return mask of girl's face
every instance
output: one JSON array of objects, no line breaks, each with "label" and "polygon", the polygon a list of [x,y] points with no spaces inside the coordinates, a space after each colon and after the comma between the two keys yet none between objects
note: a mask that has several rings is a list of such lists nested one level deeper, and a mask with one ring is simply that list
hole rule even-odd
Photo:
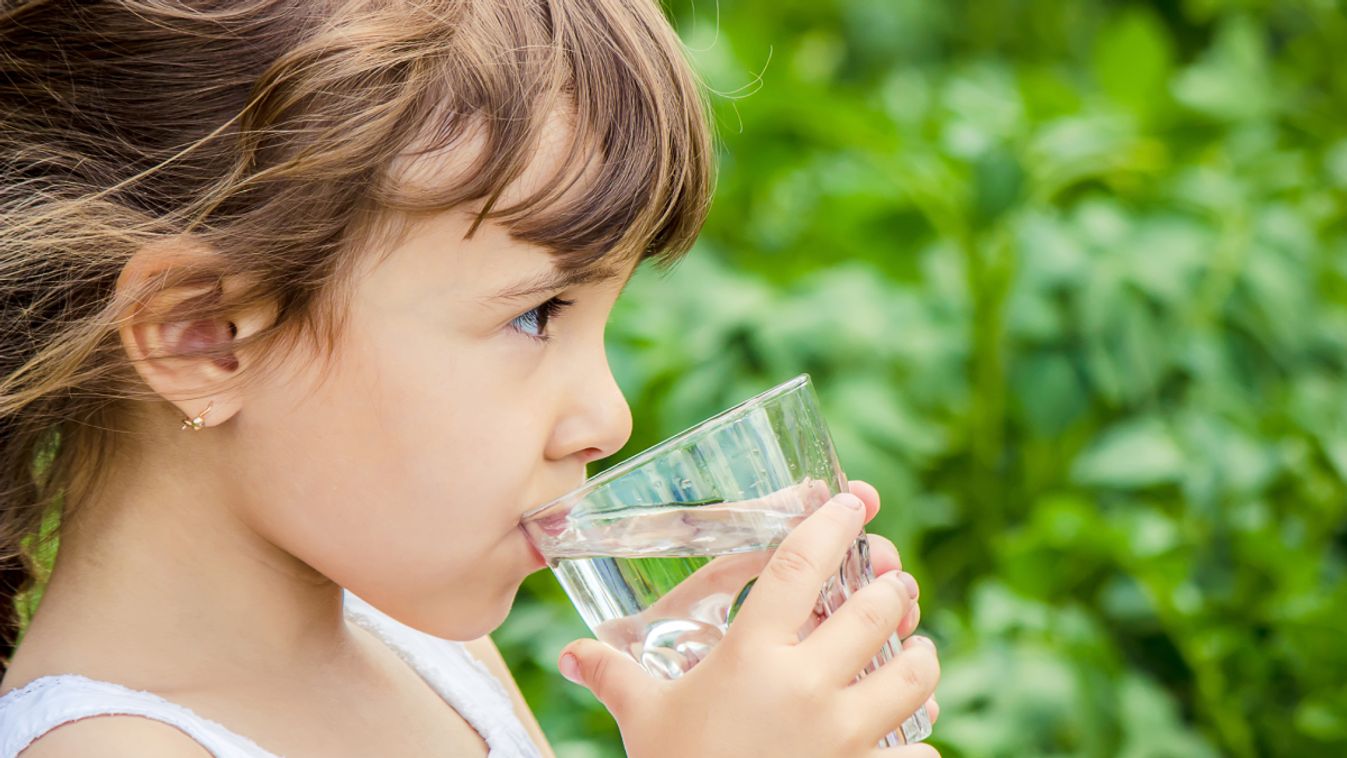
[{"label": "girl's face", "polygon": [[[583,483],[586,462],[617,452],[632,432],[630,410],[608,367],[603,339],[605,322],[635,263],[617,263],[609,279],[552,287],[511,298],[502,293],[534,286],[556,273],[550,253],[512,239],[501,228],[485,223],[466,241],[471,216],[453,210],[419,224],[385,260],[367,263],[356,276],[347,327],[323,381],[315,355],[291,355],[275,380],[250,389],[236,418],[238,508],[259,534],[334,581],[406,623],[447,638],[470,639],[492,630],[504,619],[522,578],[544,565],[517,527],[520,514]],[[557,310],[544,305],[554,296],[571,302]]]}]

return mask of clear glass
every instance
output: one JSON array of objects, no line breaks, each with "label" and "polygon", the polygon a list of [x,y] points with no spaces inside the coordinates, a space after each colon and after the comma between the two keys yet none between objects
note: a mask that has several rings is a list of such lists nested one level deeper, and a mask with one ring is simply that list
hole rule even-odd
[{"label": "clear glass", "polygon": [[[581,487],[524,515],[521,525],[597,638],[631,655],[653,675],[674,679],[691,669],[722,638],[768,559],[789,531],[847,485],[808,375],[800,375],[709,419],[591,478]],[[798,632],[802,640],[853,593],[874,579],[865,534],[861,531],[836,572],[823,587],[813,613]],[[878,744],[884,748],[922,740],[931,733],[924,706]],[[864,677],[902,652],[896,633],[884,645],[857,678]]]}]

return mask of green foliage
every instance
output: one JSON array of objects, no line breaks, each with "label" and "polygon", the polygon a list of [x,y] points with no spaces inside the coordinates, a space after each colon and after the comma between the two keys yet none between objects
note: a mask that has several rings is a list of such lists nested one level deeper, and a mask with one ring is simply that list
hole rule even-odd
[{"label": "green foliage", "polygon": [[[611,463],[802,370],[813,374],[847,472],[880,488],[885,507],[872,528],[893,538],[923,585],[924,628],[943,648],[942,713],[934,741],[946,755],[1172,756],[1341,755],[1347,747],[1347,651],[1338,637],[1347,627],[1347,135],[1347,82],[1336,54],[1347,47],[1347,14],[1337,1],[1191,0],[1181,4],[975,0],[744,0],[673,7],[679,28],[713,88],[723,144],[719,190],[699,250],[665,278],[644,270],[627,290],[609,328],[611,360],[636,416],[636,436]],[[556,652],[585,629],[549,575],[531,577],[499,641],[561,756],[621,756],[619,736],[597,701],[554,674]]]}]

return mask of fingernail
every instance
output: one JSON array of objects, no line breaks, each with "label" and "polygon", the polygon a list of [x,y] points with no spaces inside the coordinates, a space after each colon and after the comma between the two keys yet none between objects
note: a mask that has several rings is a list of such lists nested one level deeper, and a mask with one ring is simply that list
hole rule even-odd
[{"label": "fingernail", "polygon": [[572,653],[566,653],[561,658],[559,662],[559,670],[563,677],[575,684],[582,684],[579,667],[578,659]]},{"label": "fingernail", "polygon": [[900,625],[900,630],[906,629],[909,634],[916,626],[916,622],[919,612],[919,605],[914,602],[905,615]]},{"label": "fingernail", "polygon": [[899,578],[906,587],[911,598],[916,600],[919,595],[919,587],[914,577],[909,573],[904,571],[899,574]]},{"label": "fingernail", "polygon": [[855,495],[848,493],[842,493],[837,496],[838,502],[852,510],[863,510],[864,506],[863,502]]},{"label": "fingernail", "polygon": [[907,638],[919,644],[923,644],[933,649],[935,648],[934,642],[927,637],[920,635],[913,635]]}]

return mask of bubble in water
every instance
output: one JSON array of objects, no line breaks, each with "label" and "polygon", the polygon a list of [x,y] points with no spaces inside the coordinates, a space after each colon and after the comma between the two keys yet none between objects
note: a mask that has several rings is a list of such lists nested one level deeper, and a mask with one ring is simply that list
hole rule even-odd
[{"label": "bubble in water", "polygon": [[723,636],[721,630],[713,625],[685,619],[667,619],[654,622],[647,627],[640,658],[642,665],[653,674],[670,679],[677,678],[688,671],[708,654],[710,650]]},{"label": "bubble in water", "polygon": [[727,626],[732,614],[732,606],[738,603],[731,596],[725,593],[714,593],[700,599],[689,607],[688,615],[696,620],[713,624],[723,629]]},{"label": "bubble in water", "polygon": [[642,666],[652,674],[667,679],[675,679],[684,674],[691,664],[685,664],[681,656],[675,651],[663,648],[648,648],[641,653],[640,660]]}]

